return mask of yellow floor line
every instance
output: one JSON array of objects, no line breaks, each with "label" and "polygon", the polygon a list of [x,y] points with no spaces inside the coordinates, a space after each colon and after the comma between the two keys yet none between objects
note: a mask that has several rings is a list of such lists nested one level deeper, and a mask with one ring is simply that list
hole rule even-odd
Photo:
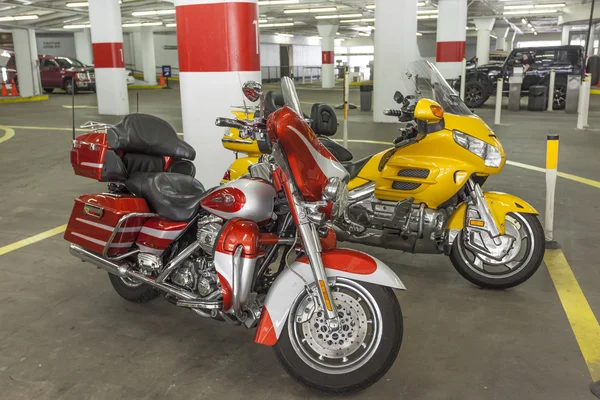
[{"label": "yellow floor line", "polygon": [[65,231],[67,225],[65,224],[49,230],[19,241],[0,248],[0,256],[21,248],[43,240],[51,237],[61,233]]},{"label": "yellow floor line", "polygon": [[162,89],[166,86],[158,85],[129,85],[128,88],[128,90],[137,90],[156,89]]},{"label": "yellow floor line", "polygon": [[0,131],[4,131],[4,133],[0,138],[0,143],[2,143],[14,137],[14,130],[9,127],[5,126],[0,126]]},{"label": "yellow floor line", "polygon": [[[600,188],[600,181],[596,181],[591,179],[580,177],[575,175],[562,172],[559,171],[557,174],[560,177],[571,180],[588,185],[598,188]],[[522,168],[536,171],[545,173],[545,169],[539,167],[512,161],[505,162],[510,165]]]},{"label": "yellow floor line", "polygon": [[[15,129],[36,130],[48,130],[67,131],[72,131],[72,128],[54,127],[29,126],[20,126],[8,125],[5,127],[7,127]],[[74,130],[79,131],[89,131],[89,129],[85,129],[77,128]]]},{"label": "yellow floor line", "polygon": [[63,108],[71,109],[75,108],[76,109],[96,109],[97,107],[98,106],[80,105],[74,105],[76,106],[68,105],[62,105]]},{"label": "yellow floor line", "polygon": [[50,96],[46,95],[38,95],[40,96],[22,97],[18,97],[12,98],[8,97],[2,98],[0,100],[0,104],[5,103],[17,103],[28,102],[41,101],[48,100]]},{"label": "yellow floor line", "polygon": [[548,249],[545,254],[544,260],[554,284],[576,339],[589,370],[591,376],[593,380],[600,380],[600,325],[597,320],[568,263],[560,249]]}]

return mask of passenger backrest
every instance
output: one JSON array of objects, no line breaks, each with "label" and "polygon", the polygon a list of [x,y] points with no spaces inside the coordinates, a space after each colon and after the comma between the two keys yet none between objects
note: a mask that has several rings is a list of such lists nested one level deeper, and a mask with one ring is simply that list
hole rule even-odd
[{"label": "passenger backrest", "polygon": [[337,131],[338,124],[337,123],[337,118],[335,112],[331,106],[324,104],[317,103],[313,105],[311,111],[311,127],[317,135],[329,136],[333,136]]}]

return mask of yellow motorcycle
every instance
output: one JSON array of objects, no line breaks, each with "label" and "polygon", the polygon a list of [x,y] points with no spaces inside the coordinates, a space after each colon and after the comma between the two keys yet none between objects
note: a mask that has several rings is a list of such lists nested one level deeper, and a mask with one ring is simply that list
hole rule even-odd
[{"label": "yellow motorcycle", "polygon": [[[534,274],[543,259],[545,244],[543,229],[537,217],[538,212],[525,201],[510,194],[495,192],[483,192],[481,188],[489,176],[501,172],[506,160],[502,146],[494,133],[478,116],[474,115],[431,63],[422,60],[410,63],[407,86],[416,94],[405,96],[397,91],[393,99],[402,106],[397,110],[385,110],[386,115],[397,116],[401,122],[408,122],[392,148],[354,162],[343,163],[350,175],[349,188],[349,205],[344,215],[333,222],[338,240],[417,253],[438,253],[448,255],[457,271],[470,282],[485,288],[503,289],[519,285]],[[247,173],[247,167],[257,161],[261,151],[257,143],[252,152],[245,152],[251,156],[236,160],[227,178],[234,179]]]}]

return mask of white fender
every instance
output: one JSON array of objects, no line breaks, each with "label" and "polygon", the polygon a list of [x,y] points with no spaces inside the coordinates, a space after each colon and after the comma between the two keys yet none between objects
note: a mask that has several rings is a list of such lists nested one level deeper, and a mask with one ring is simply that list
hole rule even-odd
[{"label": "white fender", "polygon": [[[276,343],[287,321],[287,317],[293,302],[300,293],[304,290],[305,282],[309,285],[314,282],[314,276],[306,257],[301,257],[284,270],[276,279],[272,285],[266,297],[260,321],[255,336],[255,342],[271,346]],[[365,253],[350,249],[333,249],[322,253],[323,262],[325,266],[327,277],[341,277],[402,290],[406,289],[399,277],[383,262]]]}]

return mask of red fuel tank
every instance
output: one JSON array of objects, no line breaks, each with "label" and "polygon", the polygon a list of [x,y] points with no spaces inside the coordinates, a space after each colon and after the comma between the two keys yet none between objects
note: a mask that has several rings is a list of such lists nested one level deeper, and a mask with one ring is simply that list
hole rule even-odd
[{"label": "red fuel tank", "polygon": [[240,218],[249,219],[255,222],[262,222],[270,220],[272,216],[274,207],[274,200],[276,196],[276,191],[272,184],[261,179],[247,178],[243,178],[228,183],[221,186],[210,193],[201,200],[201,206],[210,213],[225,219]]}]

